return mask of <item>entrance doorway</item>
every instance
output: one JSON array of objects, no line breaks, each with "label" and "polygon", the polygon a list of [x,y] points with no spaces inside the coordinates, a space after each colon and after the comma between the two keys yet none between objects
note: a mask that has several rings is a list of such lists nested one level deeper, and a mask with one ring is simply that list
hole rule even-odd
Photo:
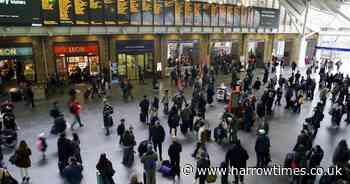
[{"label": "entrance doorway", "polygon": [[130,80],[138,80],[140,79],[140,75],[142,75],[145,77],[149,76],[152,74],[153,68],[152,64],[153,59],[153,55],[150,51],[145,53],[120,53],[117,58],[118,70],[119,76],[124,77],[125,77]]}]

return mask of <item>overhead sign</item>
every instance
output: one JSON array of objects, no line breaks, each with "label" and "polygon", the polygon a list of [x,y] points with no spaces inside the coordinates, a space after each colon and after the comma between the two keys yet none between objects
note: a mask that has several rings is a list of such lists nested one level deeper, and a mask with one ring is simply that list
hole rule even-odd
[{"label": "overhead sign", "polygon": [[260,19],[259,26],[262,27],[278,28],[279,24],[280,11],[279,9],[263,8],[256,8],[256,11],[258,11],[260,16]]},{"label": "overhead sign", "polygon": [[154,48],[154,42],[152,41],[147,41],[136,40],[132,41],[118,41],[116,44],[117,53],[118,52],[152,52]]},{"label": "overhead sign", "polygon": [[0,57],[3,56],[31,56],[32,54],[32,48],[30,47],[20,47],[16,48],[0,48]]},{"label": "overhead sign", "polygon": [[37,25],[41,24],[40,11],[40,1],[36,0],[0,0],[0,23],[3,25],[21,25],[25,26]]}]

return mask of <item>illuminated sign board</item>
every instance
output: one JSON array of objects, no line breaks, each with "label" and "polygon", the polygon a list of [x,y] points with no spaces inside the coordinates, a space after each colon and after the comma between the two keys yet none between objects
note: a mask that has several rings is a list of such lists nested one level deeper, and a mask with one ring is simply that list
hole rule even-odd
[{"label": "illuminated sign board", "polygon": [[25,25],[29,26],[34,25],[40,25],[41,23],[40,6],[40,1],[36,0],[0,0],[0,23],[3,25],[21,25],[25,26]]}]

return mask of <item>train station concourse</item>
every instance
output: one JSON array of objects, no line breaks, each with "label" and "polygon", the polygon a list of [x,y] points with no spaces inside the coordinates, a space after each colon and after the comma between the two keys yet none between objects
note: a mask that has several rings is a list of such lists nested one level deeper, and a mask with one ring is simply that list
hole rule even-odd
[{"label": "train station concourse", "polygon": [[350,71],[350,1],[345,0],[0,0],[0,184],[193,184],[350,184]]}]

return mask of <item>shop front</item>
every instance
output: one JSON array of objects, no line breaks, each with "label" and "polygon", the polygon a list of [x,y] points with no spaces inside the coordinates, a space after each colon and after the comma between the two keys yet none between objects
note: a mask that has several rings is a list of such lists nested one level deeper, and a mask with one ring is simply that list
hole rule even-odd
[{"label": "shop front", "polygon": [[148,78],[152,77],[155,70],[154,57],[154,41],[134,40],[128,41],[116,41],[116,52],[117,54],[115,62],[112,62],[112,68],[111,66],[112,74],[112,80],[115,80],[117,78],[126,78],[132,80],[138,80],[142,77]]},{"label": "shop front", "polygon": [[53,49],[55,57],[56,72],[60,78],[65,80],[69,78],[78,81],[82,81],[86,80],[91,75],[96,75],[100,73],[101,69],[100,65],[99,48],[97,43],[93,42],[86,43],[72,43],[64,44],[58,43],[54,44]]},{"label": "shop front", "polygon": [[5,87],[3,86],[8,86],[15,87],[18,83],[26,81],[36,81],[35,70],[35,64],[33,54],[33,49],[31,44],[27,45],[13,46],[0,46],[0,86]]},{"label": "shop front", "polygon": [[190,41],[168,41],[167,46],[167,66],[169,67],[173,67],[177,64],[180,64],[184,66],[191,66],[196,63],[198,63],[197,58],[199,58],[199,41],[197,40],[194,40]]},{"label": "shop front", "polygon": [[277,61],[283,61],[284,64],[287,65],[291,64],[290,58],[293,46],[293,41],[285,40],[278,40],[274,42],[273,51],[273,56],[276,57]]},{"label": "shop front", "polygon": [[264,59],[265,57],[265,41],[252,41],[248,42],[248,60],[250,60],[254,59],[257,67],[261,67],[259,68],[265,67]]},{"label": "shop front", "polygon": [[239,41],[237,40],[235,41],[212,41],[210,46],[211,50],[210,55],[212,64],[217,64],[221,60],[224,58],[229,58],[230,62],[239,60]]}]

